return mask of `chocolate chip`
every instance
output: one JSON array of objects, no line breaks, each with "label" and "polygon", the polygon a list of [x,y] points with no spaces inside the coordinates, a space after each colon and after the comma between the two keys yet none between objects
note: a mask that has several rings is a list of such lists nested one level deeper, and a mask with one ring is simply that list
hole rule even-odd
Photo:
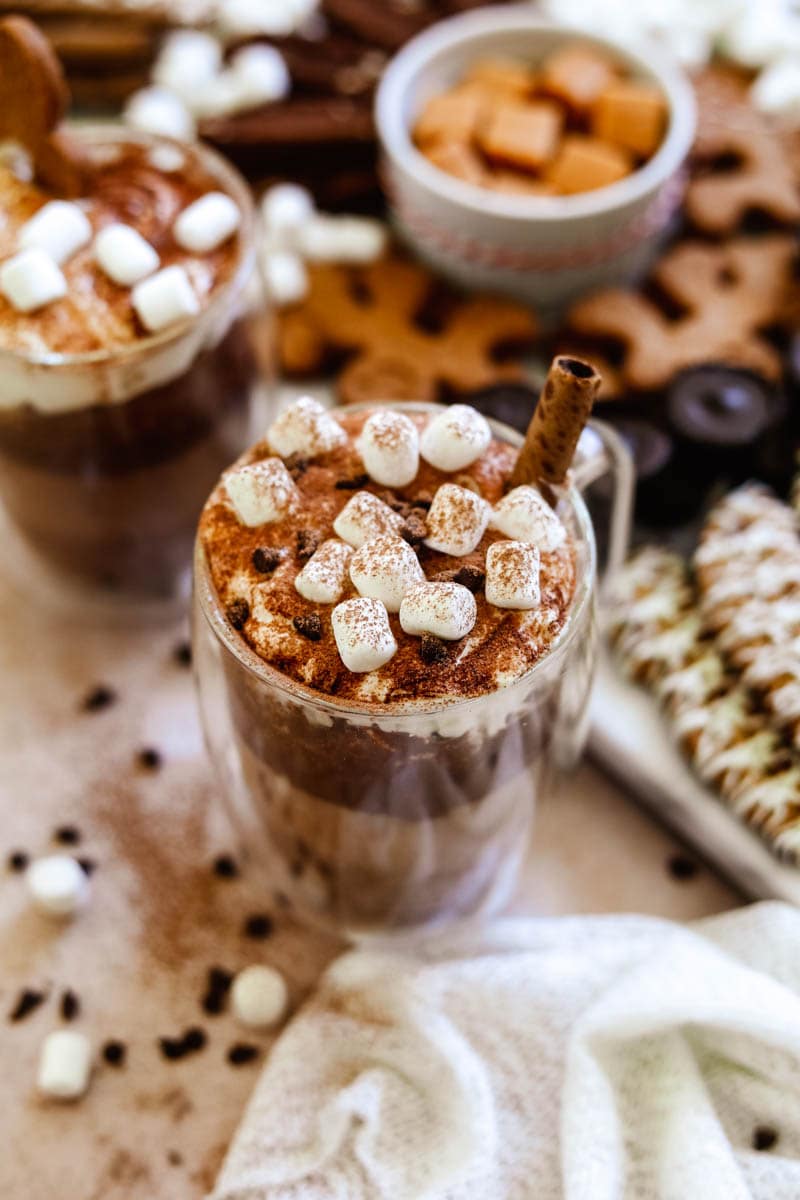
[{"label": "chocolate chip", "polygon": [[400,532],[402,538],[412,546],[421,545],[428,533],[425,521],[418,515],[411,513],[405,520],[404,524]]},{"label": "chocolate chip", "polygon": [[296,533],[296,553],[300,561],[304,562],[309,560],[315,552],[319,544],[320,539],[317,534],[309,530],[301,529]]},{"label": "chocolate chip", "polygon": [[168,1150],[166,1155],[168,1164],[172,1166],[179,1166],[183,1165],[183,1157],[178,1151],[172,1149]]},{"label": "chocolate chip", "polygon": [[428,511],[432,505],[433,499],[431,494],[426,492],[422,492],[410,502],[414,505],[412,506]]},{"label": "chocolate chip", "polygon": [[88,712],[97,712],[109,707],[116,701],[117,695],[112,688],[103,684],[97,685],[87,694],[82,703],[82,708]]},{"label": "chocolate chip", "polygon": [[274,927],[274,923],[271,917],[266,914],[253,914],[246,919],[243,928],[243,932],[246,937],[258,940],[264,940],[272,935]]},{"label": "chocolate chip", "polygon": [[299,634],[304,637],[313,642],[319,642],[323,635],[322,621],[319,615],[315,613],[301,614],[293,619],[293,625]]},{"label": "chocolate chip", "polygon": [[250,611],[248,603],[242,599],[236,599],[227,606],[226,613],[227,618],[232,627],[238,631],[243,629],[250,615]]},{"label": "chocolate chip", "polygon": [[9,853],[7,860],[8,869],[13,872],[19,873],[24,871],[27,867],[29,863],[29,856],[25,851],[17,850]]},{"label": "chocolate chip", "polygon": [[752,1137],[752,1146],[755,1151],[763,1152],[772,1149],[776,1144],[779,1136],[776,1130],[772,1127],[759,1125],[754,1129]]},{"label": "chocolate chip", "polygon": [[276,569],[280,561],[281,557],[280,551],[276,549],[268,547],[259,547],[253,551],[251,558],[252,564],[255,570],[265,575],[270,574]]},{"label": "chocolate chip", "polygon": [[68,825],[57,827],[53,835],[55,841],[64,845],[75,845],[79,843],[81,839],[80,831],[74,826]]},{"label": "chocolate chip", "polygon": [[310,465],[310,459],[297,453],[288,456],[284,461],[286,468],[295,480],[304,474]]},{"label": "chocolate chip", "polygon": [[110,1065],[118,1067],[123,1065],[126,1057],[127,1049],[124,1043],[118,1040],[112,1040],[106,1042],[103,1046],[101,1052],[104,1061]]},{"label": "chocolate chip", "polygon": [[224,1010],[227,998],[233,979],[233,974],[220,967],[210,967],[208,973],[207,989],[201,1003],[204,1011],[210,1015],[218,1015]]},{"label": "chocolate chip", "polygon": [[333,486],[338,490],[357,490],[366,486],[369,482],[369,474],[363,473],[347,478],[337,480]]},{"label": "chocolate chip", "polygon": [[189,1052],[197,1052],[205,1047],[207,1040],[205,1032],[199,1027],[190,1027],[185,1033],[183,1040],[185,1046]]},{"label": "chocolate chip", "polygon": [[79,1015],[81,1007],[79,997],[71,989],[67,989],[62,995],[60,1005],[60,1009],[62,1018],[67,1021],[72,1021]]},{"label": "chocolate chip", "polygon": [[423,661],[427,665],[431,665],[443,662],[447,657],[447,649],[445,645],[441,640],[430,634],[424,633],[420,641],[419,654]]},{"label": "chocolate chip", "polygon": [[206,1044],[207,1039],[204,1031],[198,1027],[191,1027],[179,1038],[165,1037],[159,1038],[159,1046],[164,1057],[170,1060],[177,1060],[202,1049]]},{"label": "chocolate chip", "polygon": [[670,857],[667,864],[668,870],[674,879],[682,881],[690,880],[696,876],[699,869],[697,863],[683,854],[678,853]]},{"label": "chocolate chip", "polygon": [[258,1047],[254,1045],[245,1043],[236,1043],[228,1050],[227,1059],[230,1064],[236,1066],[247,1064],[258,1058],[260,1051]]},{"label": "chocolate chip", "polygon": [[473,593],[477,592],[485,585],[485,573],[478,568],[470,566],[464,566],[457,571],[453,578],[453,581],[467,588]]},{"label": "chocolate chip", "polygon": [[190,642],[184,641],[179,643],[175,648],[173,654],[174,659],[177,664],[183,667],[190,667],[192,662],[192,651]]},{"label": "chocolate chip", "polygon": [[214,859],[213,867],[214,873],[219,877],[228,879],[235,878],[239,875],[239,869],[237,864],[233,857],[227,854],[223,854]]},{"label": "chocolate chip", "polygon": [[81,857],[76,860],[83,871],[87,876],[91,876],[96,869],[97,865],[95,861],[86,857]]},{"label": "chocolate chip", "polygon": [[8,1018],[10,1022],[18,1022],[23,1020],[46,1000],[46,993],[25,987],[20,994],[15,1005],[9,1014]]},{"label": "chocolate chip", "polygon": [[142,769],[150,771],[155,771],[159,769],[162,763],[162,756],[155,748],[147,747],[138,752],[137,757],[137,762]]}]

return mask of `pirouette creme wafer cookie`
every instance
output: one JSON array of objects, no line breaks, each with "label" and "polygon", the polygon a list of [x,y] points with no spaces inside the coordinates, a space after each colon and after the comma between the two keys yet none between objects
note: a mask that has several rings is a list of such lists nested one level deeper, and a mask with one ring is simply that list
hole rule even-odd
[{"label": "pirouette creme wafer cookie", "polygon": [[510,482],[512,487],[527,483],[557,485],[564,483],[580,436],[590,414],[601,383],[600,375],[592,365],[579,359],[560,356],[554,359],[517,460]]}]

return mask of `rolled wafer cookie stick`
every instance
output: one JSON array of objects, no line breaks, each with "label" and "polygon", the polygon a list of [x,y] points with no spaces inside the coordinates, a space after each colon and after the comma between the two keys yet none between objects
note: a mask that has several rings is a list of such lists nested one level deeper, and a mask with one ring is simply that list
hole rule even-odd
[{"label": "rolled wafer cookie stick", "polygon": [[510,480],[511,487],[527,484],[550,486],[564,483],[579,438],[588,418],[601,383],[601,377],[593,366],[577,358],[558,356],[553,361]]}]

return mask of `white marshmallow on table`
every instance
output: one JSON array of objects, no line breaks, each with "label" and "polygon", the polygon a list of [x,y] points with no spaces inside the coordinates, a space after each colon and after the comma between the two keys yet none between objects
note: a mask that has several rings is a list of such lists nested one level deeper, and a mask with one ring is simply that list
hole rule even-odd
[{"label": "white marshmallow on table", "polygon": [[283,458],[296,454],[305,457],[313,457],[329,452],[345,443],[347,438],[340,424],[317,400],[310,396],[301,396],[284,410],[271,425],[267,433],[267,440],[272,450]]},{"label": "white marshmallow on table", "polygon": [[467,405],[455,404],[433,417],[423,431],[420,441],[420,453],[425,460],[437,469],[449,472],[462,470],[473,463],[485,452],[491,441],[491,431],[487,421],[477,410]]},{"label": "white marshmallow on table", "polygon": [[800,20],[786,5],[765,2],[744,5],[723,33],[720,46],[723,54],[745,67],[753,69],[761,68],[787,55],[800,52]]},{"label": "white marshmallow on table", "polygon": [[468,588],[454,582],[426,582],[413,586],[405,595],[399,610],[401,627],[408,635],[419,636],[427,633],[446,640],[457,640],[466,636],[474,627],[477,617],[477,606],[475,598]]},{"label": "white marshmallow on table", "polygon": [[538,490],[530,485],[521,485],[511,490],[494,506],[490,520],[490,527],[502,533],[507,537],[518,541],[534,543],[541,552],[550,553],[561,547],[566,539],[566,530],[556,514]]},{"label": "white marshmallow on table", "polygon": [[92,1053],[90,1042],[84,1034],[73,1030],[56,1030],[47,1035],[41,1046],[37,1076],[37,1089],[44,1097],[61,1100],[74,1100],[83,1095],[87,1089],[90,1077]]},{"label": "white marshmallow on table", "polygon": [[222,33],[228,39],[250,36],[261,34],[274,37],[283,37],[291,35],[308,15],[309,5],[301,0],[221,0],[218,6],[218,19]]},{"label": "white marshmallow on table", "polygon": [[213,79],[221,69],[222,59],[222,47],[216,38],[199,30],[186,29],[173,32],[165,39],[151,73],[154,83],[165,89],[178,94],[181,98],[190,97],[205,83]]},{"label": "white marshmallow on table", "polygon": [[243,969],[236,975],[231,987],[231,1005],[235,1017],[244,1026],[255,1029],[266,1029],[277,1025],[284,1017],[288,1008],[289,994],[285,979],[279,971],[265,964],[254,964]]},{"label": "white marshmallow on table", "polygon": [[120,223],[114,223],[103,228],[97,235],[94,245],[94,256],[99,266],[111,280],[121,286],[131,286],[154,273],[160,266],[159,255],[137,230],[130,226]]},{"label": "white marshmallow on table", "polygon": [[241,213],[238,206],[230,196],[222,192],[208,192],[186,207],[175,220],[173,227],[173,236],[181,247],[193,253],[206,253],[217,248],[230,238],[240,225]]},{"label": "white marshmallow on table", "polygon": [[416,425],[404,414],[387,409],[372,414],[363,425],[357,447],[366,471],[375,482],[388,487],[403,487],[411,483],[417,474],[419,466],[419,438]]},{"label": "white marshmallow on table", "polygon": [[148,87],[133,94],[126,104],[123,115],[126,123],[132,127],[146,132],[174,138],[180,141],[193,141],[196,135],[196,127],[193,115],[183,101],[175,93],[159,87]]},{"label": "white marshmallow on table", "polygon": [[146,329],[151,332],[158,332],[181,320],[197,315],[200,310],[200,304],[187,273],[181,265],[172,265],[157,272],[136,285],[131,294],[132,305]]},{"label": "white marshmallow on table", "polygon": [[65,296],[68,290],[66,280],[59,267],[45,251],[38,248],[31,248],[22,251],[4,262],[0,268],[0,291],[16,310],[24,313],[31,312]]},{"label": "white marshmallow on table", "polygon": [[493,543],[487,551],[485,593],[487,603],[496,607],[521,610],[537,608],[540,603],[540,557],[538,548],[529,543],[511,540]]},{"label": "white marshmallow on table", "polygon": [[314,603],[332,604],[338,602],[345,588],[348,578],[350,563],[354,552],[351,546],[337,539],[328,539],[320,545],[295,579],[295,588],[305,598]]},{"label": "white marshmallow on table", "polygon": [[446,483],[440,486],[434,496],[426,521],[428,533],[425,543],[429,547],[445,554],[460,557],[470,553],[477,547],[488,525],[491,509],[488,503],[474,492],[455,484]]},{"label": "white marshmallow on table", "polygon": [[404,595],[417,583],[424,581],[425,576],[416,554],[408,543],[396,535],[388,534],[367,541],[353,556],[350,566],[350,579],[360,595],[381,601],[389,612],[399,612]]},{"label": "white marshmallow on table", "polygon": [[340,216],[317,213],[298,230],[298,247],[301,253],[311,261],[350,264],[367,264],[379,259],[384,253],[387,242],[387,231],[384,223],[371,218],[345,215]]},{"label": "white marshmallow on table", "polygon": [[800,58],[786,58],[775,62],[762,71],[751,87],[749,92],[750,100],[757,109],[795,124],[800,123]]},{"label": "white marshmallow on table", "polygon": [[346,668],[353,673],[363,673],[378,669],[391,659],[397,651],[397,644],[391,629],[386,608],[380,601],[372,598],[360,597],[342,602],[333,609],[331,620],[334,636],[339,654]]},{"label": "white marshmallow on table", "polygon": [[342,539],[358,550],[366,542],[373,538],[390,533],[399,534],[404,524],[403,518],[380,499],[369,492],[360,491],[355,493],[333,521],[334,532]]},{"label": "white marshmallow on table", "polygon": [[315,205],[311,193],[304,187],[291,183],[282,183],[275,185],[266,191],[261,202],[261,214],[268,233],[271,237],[279,242],[286,240],[286,245],[293,246],[294,233],[311,219],[315,212]]},{"label": "white marshmallow on table", "polygon": [[309,286],[308,273],[302,259],[292,251],[276,250],[263,256],[263,275],[265,287],[268,296],[278,307],[284,307],[301,302],[308,293]]},{"label": "white marshmallow on table", "polygon": [[87,901],[90,889],[89,880],[78,862],[71,855],[55,854],[36,859],[28,868],[26,874],[27,888],[34,906],[45,915],[61,919],[72,917]]},{"label": "white marshmallow on table", "polygon": [[42,206],[19,230],[18,245],[20,250],[34,247],[42,249],[58,264],[62,264],[90,242],[93,230],[90,221],[81,207],[77,204],[66,201],[51,201]]},{"label": "white marshmallow on table", "polygon": [[290,474],[281,460],[273,457],[229,471],[225,477],[225,489],[240,521],[249,528],[280,520],[294,509],[299,499],[299,492]]},{"label": "white marshmallow on table", "polygon": [[262,44],[256,44],[244,47],[233,55],[229,68],[238,85],[243,106],[256,106],[277,101],[286,98],[291,90],[291,77],[284,58],[274,46]]}]

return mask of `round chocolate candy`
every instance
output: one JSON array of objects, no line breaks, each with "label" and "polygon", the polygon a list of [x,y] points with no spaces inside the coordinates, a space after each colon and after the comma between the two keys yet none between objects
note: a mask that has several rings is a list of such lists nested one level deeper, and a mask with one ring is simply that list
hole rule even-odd
[{"label": "round chocolate candy", "polygon": [[668,419],[675,432],[690,442],[725,448],[750,445],[766,432],[777,418],[774,390],[767,382],[748,372],[720,364],[709,364],[684,371],[674,379],[669,389],[666,406]]}]

